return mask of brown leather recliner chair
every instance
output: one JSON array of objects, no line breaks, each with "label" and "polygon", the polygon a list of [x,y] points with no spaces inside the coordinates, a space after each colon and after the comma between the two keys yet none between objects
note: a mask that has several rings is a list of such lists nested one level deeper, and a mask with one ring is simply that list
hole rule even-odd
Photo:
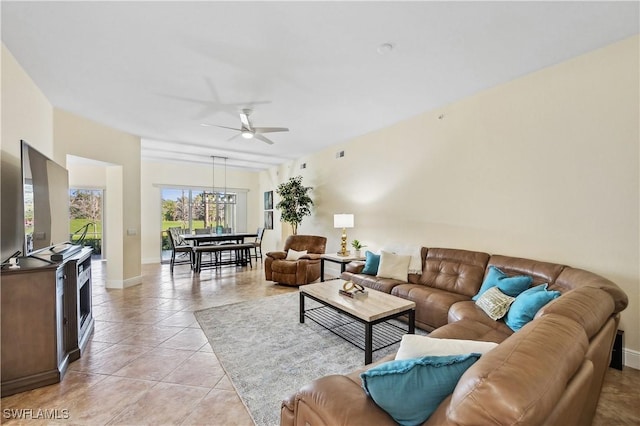
[{"label": "brown leather recliner chair", "polygon": [[[287,238],[283,251],[275,251],[266,253],[265,264],[265,274],[266,280],[273,281],[282,284],[297,286],[308,284],[316,280],[320,277],[321,259],[321,255],[325,253],[326,245],[326,237],[307,235],[292,235]],[[307,251],[307,255],[303,255],[297,260],[285,260],[289,249],[297,251]]]}]

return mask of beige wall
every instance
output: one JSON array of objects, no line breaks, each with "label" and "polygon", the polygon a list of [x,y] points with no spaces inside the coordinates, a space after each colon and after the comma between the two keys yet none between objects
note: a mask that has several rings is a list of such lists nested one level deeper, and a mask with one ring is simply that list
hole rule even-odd
[{"label": "beige wall", "polygon": [[[639,198],[639,37],[635,37],[488,90],[445,107],[352,140],[278,168],[261,173],[260,191],[271,189],[290,176],[301,174],[306,185],[314,186],[315,214],[303,222],[299,233],[316,233],[330,237],[328,251],[338,250],[340,231],[332,228],[332,214],[342,212],[355,213],[355,228],[348,231],[349,239],[357,238],[374,250],[388,242],[406,242],[428,246],[462,248],[563,263],[593,271],[618,283],[629,295],[630,303],[622,318],[626,346],[636,358],[640,349]],[[281,246],[285,232],[276,221],[277,228],[264,239],[265,251]],[[344,149],[345,157],[337,160],[334,153]],[[307,162],[307,169],[300,170],[300,162]]]},{"label": "beige wall", "polygon": [[20,141],[25,140],[32,146],[50,158],[53,156],[53,109],[50,103],[17,62],[9,50],[2,43],[1,107],[1,163],[0,167],[1,179],[1,221],[1,250],[0,259],[4,260],[18,250],[23,250],[23,218]]},{"label": "beige wall", "polygon": [[[22,248],[22,214],[20,164],[20,140],[24,139],[37,149],[65,167],[67,154],[99,160],[113,164],[121,169],[112,173],[119,186],[109,193],[120,200],[120,211],[108,213],[108,217],[115,221],[117,227],[109,227],[107,242],[112,245],[106,249],[113,256],[107,264],[108,286],[119,287],[135,284],[141,281],[140,241],[140,141],[138,137],[114,130],[61,110],[54,109],[45,96],[29,77],[6,47],[2,45],[2,236],[2,259]],[[135,235],[126,235],[128,230],[132,230]]]},{"label": "beige wall", "polygon": [[66,155],[73,155],[100,161],[112,164],[106,169],[105,219],[107,266],[107,286],[117,288],[127,287],[141,282],[141,243],[140,186],[140,138],[105,126],[63,110],[54,109],[54,159],[66,161]]},{"label": "beige wall", "polygon": [[106,163],[102,165],[68,164],[69,178],[69,186],[82,189],[106,189],[106,167],[111,165]]},{"label": "beige wall", "polygon": [[[142,263],[152,263],[160,261],[161,239],[161,187],[168,186],[200,187],[204,189],[210,189],[212,184],[212,166],[207,166],[172,164],[156,162],[142,162],[141,188],[142,202]],[[247,196],[247,231],[254,231],[262,222],[262,215],[261,195],[258,191],[259,173],[241,171],[227,168],[227,189],[235,188],[248,191]],[[224,167],[219,167],[216,161],[216,188],[222,189],[224,182]],[[260,215],[256,215],[256,211],[260,211]]]}]

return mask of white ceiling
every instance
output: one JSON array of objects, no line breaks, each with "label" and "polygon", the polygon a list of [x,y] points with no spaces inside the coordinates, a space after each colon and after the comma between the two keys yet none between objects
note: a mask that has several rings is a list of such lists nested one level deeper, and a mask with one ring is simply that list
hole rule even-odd
[{"label": "white ceiling", "polygon": [[[624,2],[240,2],[1,2],[2,40],[53,105],[104,124],[142,137],[142,159],[210,164],[210,155],[228,156],[228,166],[259,170],[299,157],[452,102],[482,90],[639,33],[639,1]],[[226,129],[199,126],[204,122],[238,128],[240,108],[253,106],[252,122],[256,126],[290,127],[290,132],[269,134],[275,145],[241,138],[228,141],[236,133]],[[385,42],[394,45],[391,52],[382,56],[376,49]]]}]

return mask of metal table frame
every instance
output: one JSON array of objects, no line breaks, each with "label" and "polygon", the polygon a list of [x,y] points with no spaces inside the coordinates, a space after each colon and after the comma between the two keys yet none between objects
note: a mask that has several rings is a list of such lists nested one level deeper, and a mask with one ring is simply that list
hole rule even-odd
[{"label": "metal table frame", "polygon": [[[300,323],[305,323],[305,317],[310,319],[331,332],[365,351],[365,365],[372,362],[372,352],[382,349],[398,342],[406,330],[387,322],[390,320],[404,315],[408,315],[408,334],[415,334],[415,308],[410,309],[383,317],[373,321],[366,321],[351,314],[335,306],[306,293],[301,290],[299,294],[300,300]],[[335,318],[333,324],[327,324],[326,318],[329,318],[326,312],[327,308],[334,311],[353,320],[349,322],[335,322]],[[354,321],[364,325],[364,344],[362,345],[358,336],[348,329],[353,327]],[[374,350],[374,343],[373,326],[381,323],[385,323],[381,336],[377,336],[379,341]],[[305,296],[321,304],[321,307],[305,310]],[[393,335],[394,329],[402,331],[397,336]]]}]

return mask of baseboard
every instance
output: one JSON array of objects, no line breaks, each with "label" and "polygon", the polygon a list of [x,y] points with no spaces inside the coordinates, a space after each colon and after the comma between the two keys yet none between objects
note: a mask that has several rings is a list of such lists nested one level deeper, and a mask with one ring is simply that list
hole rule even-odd
[{"label": "baseboard", "polygon": [[43,372],[36,373],[31,375],[10,380],[2,381],[1,388],[1,395],[3,398],[14,394],[60,382],[64,373],[61,373],[57,367]]},{"label": "baseboard", "polygon": [[157,264],[161,262],[160,257],[151,257],[153,258],[148,258],[142,259],[142,264]]},{"label": "baseboard", "polygon": [[142,276],[140,275],[141,276],[134,277],[124,280],[124,288],[126,288],[134,286],[142,283]]},{"label": "baseboard", "polygon": [[113,288],[122,289],[134,286],[142,283],[142,276],[133,277],[125,280],[107,280],[105,286],[107,288]]},{"label": "baseboard", "polygon": [[623,352],[624,354],[624,365],[631,368],[635,369],[640,370],[640,351],[631,350],[631,349],[624,348]]}]

